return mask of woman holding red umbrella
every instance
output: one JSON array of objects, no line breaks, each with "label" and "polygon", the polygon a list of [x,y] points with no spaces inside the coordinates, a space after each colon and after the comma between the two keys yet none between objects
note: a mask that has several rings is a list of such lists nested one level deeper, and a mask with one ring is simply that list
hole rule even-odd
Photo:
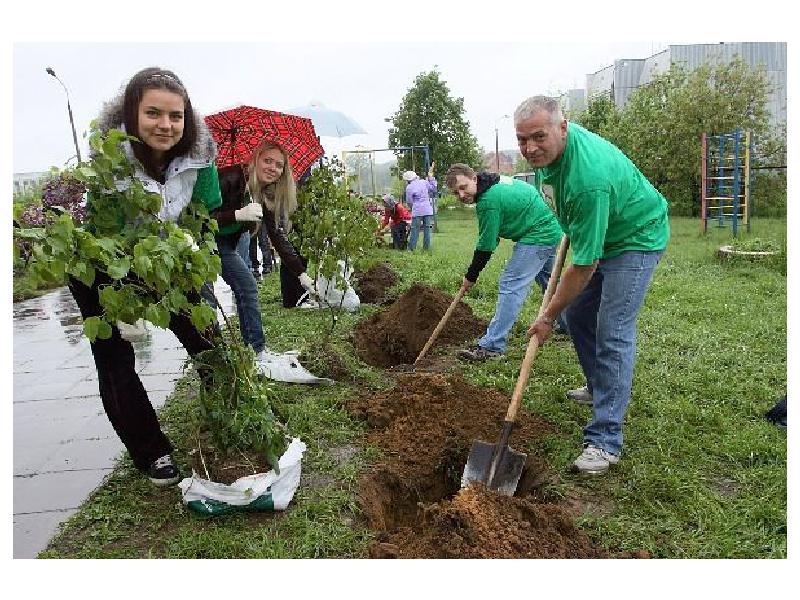
[{"label": "woman holding red umbrella", "polygon": [[[324,152],[310,119],[244,105],[206,116],[206,121],[218,147],[217,165],[221,170],[233,166],[241,166],[244,170],[231,170],[231,177],[238,178],[233,188],[247,185],[248,200],[261,206],[262,213],[256,216],[256,208],[250,209],[254,220],[261,219],[274,248],[281,258],[280,275],[283,307],[294,308],[306,291],[314,292],[313,280],[305,273],[307,261],[302,258],[286,237],[293,227],[291,218],[297,207],[294,174],[305,174]],[[233,209],[247,204],[244,198],[231,198],[227,199]]]}]

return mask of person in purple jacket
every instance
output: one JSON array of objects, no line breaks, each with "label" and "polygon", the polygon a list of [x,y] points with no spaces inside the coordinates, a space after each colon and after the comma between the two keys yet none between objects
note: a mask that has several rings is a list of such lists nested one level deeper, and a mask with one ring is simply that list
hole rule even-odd
[{"label": "person in purple jacket", "polygon": [[423,250],[430,250],[430,245],[432,222],[434,213],[430,195],[435,193],[437,189],[437,183],[433,175],[435,163],[434,161],[429,168],[426,180],[421,180],[414,171],[405,171],[402,177],[408,183],[405,192],[406,203],[411,210],[412,219],[410,237],[408,243],[408,250],[415,250],[421,224],[423,228]]}]

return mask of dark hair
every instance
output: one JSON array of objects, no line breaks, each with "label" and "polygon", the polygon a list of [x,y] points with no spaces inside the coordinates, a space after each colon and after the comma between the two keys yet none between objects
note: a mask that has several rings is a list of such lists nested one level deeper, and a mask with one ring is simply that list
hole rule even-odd
[{"label": "dark hair", "polygon": [[132,77],[125,88],[123,99],[123,121],[127,132],[132,135],[138,135],[139,131],[138,122],[139,106],[146,90],[157,89],[166,90],[180,95],[184,102],[184,128],[182,136],[176,145],[166,152],[164,165],[158,165],[153,157],[152,150],[142,142],[131,142],[134,154],[149,175],[161,181],[164,177],[162,170],[174,157],[187,155],[195,145],[198,137],[198,126],[188,93],[179,78],[171,71],[157,67],[149,67],[141,70]]},{"label": "dark hair", "polygon": [[475,171],[467,165],[462,163],[455,163],[447,170],[445,177],[445,184],[451,189],[455,188],[457,176],[461,175],[470,178],[475,177]]}]

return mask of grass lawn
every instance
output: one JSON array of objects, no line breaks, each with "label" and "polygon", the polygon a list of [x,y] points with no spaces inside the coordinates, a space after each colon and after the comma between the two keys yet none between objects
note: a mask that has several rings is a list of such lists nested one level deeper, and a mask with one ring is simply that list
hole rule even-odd
[{"label": "grass lawn", "polygon": [[[578,521],[591,538],[608,549],[624,551],[647,550],[658,558],[786,558],[786,431],[767,422],[762,416],[786,390],[786,256],[766,263],[716,260],[715,249],[731,240],[730,229],[713,229],[703,238],[696,219],[673,219],[671,244],[658,268],[639,319],[638,356],[622,461],[605,477],[585,479],[567,471],[578,452],[591,409],[564,400],[563,391],[584,384],[574,351],[568,342],[549,342],[536,358],[524,406],[554,422],[557,430],[534,449],[546,456],[559,478],[552,488],[560,494],[579,490],[603,508]],[[309,445],[303,464],[304,480],[288,512],[276,515],[254,514],[202,518],[183,508],[178,488],[155,490],[125,459],[67,524],[40,557],[162,557],[183,558],[362,557],[373,536],[361,523],[355,496],[355,479],[379,450],[362,446],[363,426],[344,413],[340,402],[350,395],[391,385],[383,372],[359,362],[347,337],[357,321],[379,309],[366,305],[355,315],[343,315],[325,352],[320,351],[328,314],[281,309],[277,275],[270,275],[260,287],[268,344],[276,350],[300,349],[308,369],[320,371],[333,360],[348,373],[343,382],[329,389],[274,384],[277,410],[292,431]],[[398,292],[419,281],[455,295],[472,254],[476,233],[472,210],[461,208],[443,211],[431,253],[374,250],[374,261],[389,261],[401,276]],[[526,324],[533,318],[542,295],[535,288],[512,334],[507,358],[478,365],[461,364],[457,367],[473,384],[495,387],[510,395],[524,351]],[[184,470],[193,445],[186,417],[195,380],[186,378],[161,413]],[[504,240],[466,300],[480,317],[491,317],[496,299],[497,278],[512,246]],[[756,219],[750,237],[775,240],[785,249],[786,220]]]}]

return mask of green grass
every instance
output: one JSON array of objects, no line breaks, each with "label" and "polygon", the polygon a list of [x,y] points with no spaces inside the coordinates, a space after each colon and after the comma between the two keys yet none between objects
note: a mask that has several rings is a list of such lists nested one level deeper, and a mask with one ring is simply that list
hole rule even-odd
[{"label": "green grass", "polygon": [[[716,248],[733,241],[729,230],[711,228],[704,238],[695,219],[673,219],[671,245],[658,267],[639,320],[638,358],[632,399],[625,426],[625,447],[622,462],[605,477],[588,479],[569,473],[568,467],[578,453],[590,408],[565,401],[563,392],[584,382],[570,342],[550,341],[538,355],[524,400],[526,408],[547,417],[557,430],[532,449],[544,453],[558,477],[551,491],[566,495],[578,488],[611,507],[609,516],[586,516],[579,522],[596,542],[613,550],[648,550],[656,557],[685,558],[781,558],[786,556],[786,431],[775,427],[761,417],[786,390],[786,296],[785,251],[772,262],[717,261]],[[278,515],[235,515],[210,519],[191,514],[182,506],[178,490],[156,491],[125,460],[67,524],[42,557],[361,557],[372,536],[360,523],[354,497],[356,476],[375,455],[376,449],[360,449],[342,461],[335,449],[359,447],[363,428],[341,409],[341,400],[364,389],[387,386],[386,376],[356,359],[347,335],[357,321],[378,309],[365,305],[357,315],[344,315],[322,351],[329,323],[327,314],[280,309],[277,276],[269,276],[260,289],[269,346],[278,350],[299,349],[311,371],[321,369],[332,353],[347,370],[349,383],[321,389],[275,384],[278,413],[309,446],[302,469],[318,485],[301,487],[289,511]],[[443,210],[431,252],[374,251],[373,260],[390,262],[403,278],[395,289],[400,292],[419,281],[455,294],[473,251],[476,231],[472,209]],[[472,382],[511,392],[524,351],[526,325],[536,313],[542,295],[535,288],[511,336],[507,358],[478,365],[458,366]],[[497,279],[512,246],[504,240],[466,300],[480,317],[490,318],[496,301]],[[185,417],[186,391],[194,384],[186,379],[161,413],[183,465],[192,446]],[[750,237],[773,241],[779,248],[786,248],[786,220],[755,219]]]}]

